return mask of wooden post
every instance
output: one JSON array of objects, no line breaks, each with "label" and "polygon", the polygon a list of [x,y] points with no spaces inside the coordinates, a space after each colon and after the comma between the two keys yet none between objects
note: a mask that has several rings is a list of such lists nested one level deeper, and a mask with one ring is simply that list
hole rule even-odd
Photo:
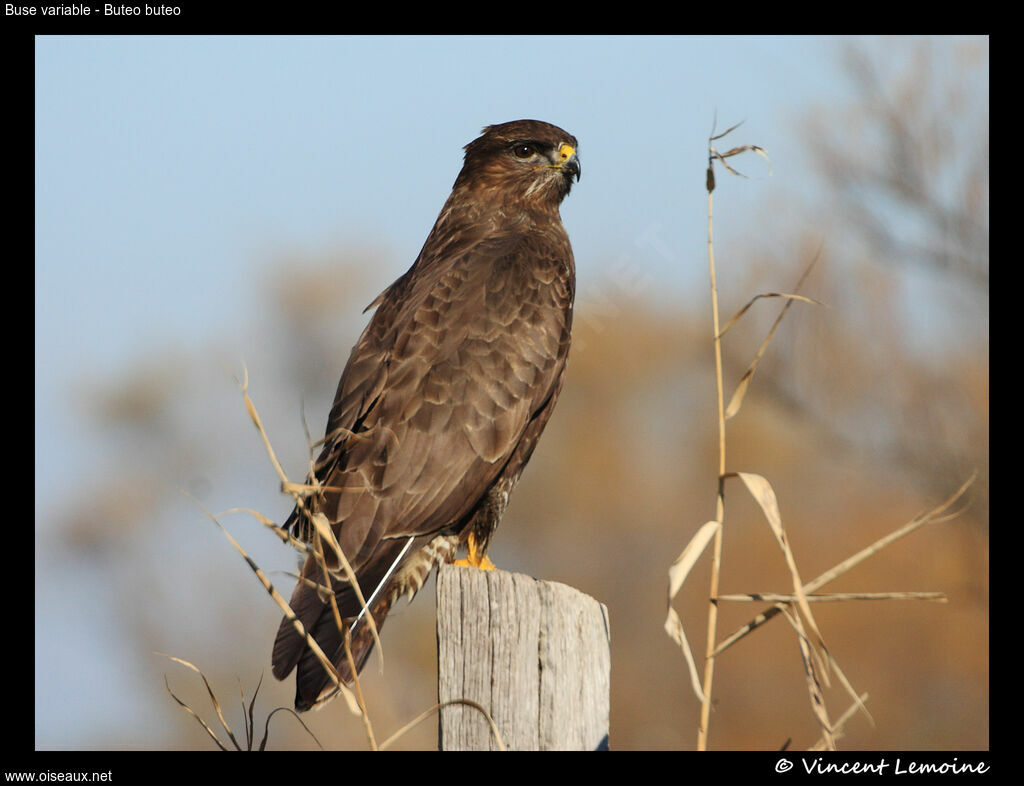
[{"label": "wooden post", "polygon": [[[607,608],[592,598],[564,584],[536,580],[526,575],[442,565],[437,575],[438,702],[464,698],[476,702],[490,714],[507,750],[608,750],[610,670],[610,638]],[[439,749],[444,750],[499,750],[486,716],[472,706],[453,704],[439,710]]]}]

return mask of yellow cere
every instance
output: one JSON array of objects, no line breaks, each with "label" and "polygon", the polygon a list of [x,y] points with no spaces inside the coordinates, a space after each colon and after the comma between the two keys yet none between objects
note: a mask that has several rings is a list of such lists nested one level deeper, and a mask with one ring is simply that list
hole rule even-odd
[{"label": "yellow cere", "polygon": [[566,143],[562,143],[559,149],[559,153],[562,161],[565,161],[575,154],[575,149],[570,145]]}]

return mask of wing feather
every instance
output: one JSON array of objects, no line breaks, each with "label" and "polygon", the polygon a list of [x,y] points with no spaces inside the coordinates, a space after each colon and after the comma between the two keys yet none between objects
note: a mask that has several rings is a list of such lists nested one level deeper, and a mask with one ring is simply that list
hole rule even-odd
[{"label": "wing feather", "polygon": [[[384,526],[381,537],[391,536],[390,525],[403,534],[435,534],[465,516],[502,469],[531,417],[553,389],[568,334],[564,306],[548,284],[560,260],[540,264],[522,235],[482,241],[450,260],[447,270],[436,276],[421,276],[404,289],[395,309],[388,294],[355,350],[341,381],[328,431],[357,432],[360,436],[325,446],[317,476],[325,487],[368,488],[369,492],[326,493],[327,505],[340,529],[355,531],[354,543],[369,530],[363,517]],[[376,522],[382,510],[373,500],[395,495],[395,520]],[[383,315],[392,318],[390,330],[380,330],[376,320]],[[425,486],[435,487],[425,496]]]}]

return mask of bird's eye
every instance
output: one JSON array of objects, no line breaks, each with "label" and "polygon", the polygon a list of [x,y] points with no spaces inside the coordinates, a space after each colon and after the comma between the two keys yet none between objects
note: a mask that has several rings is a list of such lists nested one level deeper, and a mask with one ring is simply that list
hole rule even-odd
[{"label": "bird's eye", "polygon": [[522,159],[529,158],[537,152],[536,148],[534,145],[527,143],[518,143],[513,146],[513,152],[516,157]]}]

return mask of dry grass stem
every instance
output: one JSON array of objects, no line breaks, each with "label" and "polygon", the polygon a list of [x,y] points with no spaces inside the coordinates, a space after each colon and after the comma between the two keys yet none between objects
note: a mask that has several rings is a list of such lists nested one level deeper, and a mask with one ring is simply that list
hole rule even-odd
[{"label": "dry grass stem", "polygon": [[[165,687],[173,699],[200,724],[215,743],[222,750],[227,751],[228,749],[208,723],[186,703],[174,694],[165,675]],[[196,671],[202,678],[215,709],[215,711],[233,743],[238,748],[237,742],[222,715],[218,701],[208,681],[199,669],[187,661],[162,653],[157,653]]]},{"label": "dry grass stem", "polygon": [[[323,514],[309,515],[304,506],[303,498],[308,495],[321,493],[326,489],[319,484],[314,473],[309,472],[314,484],[296,484],[289,479],[277,459],[256,408],[248,393],[248,370],[243,366],[244,371],[243,380],[239,381],[235,378],[241,389],[246,409],[261,437],[269,457],[281,480],[283,491],[291,495],[312,525],[316,534],[331,547],[331,552],[342,567],[344,576],[352,587],[359,601],[374,639],[380,662],[380,667],[383,671],[383,650],[374,618],[367,608],[362,592],[354,572]],[[313,552],[326,575],[330,575],[323,552],[318,541],[314,538]],[[335,598],[331,592],[331,604],[339,630],[342,625]],[[304,421],[304,426],[308,439],[309,433]],[[312,468],[312,450],[310,451],[310,460]]]},{"label": "dry grass stem", "polygon": [[242,392],[246,409],[264,442],[264,446],[270,459],[282,482],[288,482],[287,476],[277,459],[257,411],[248,393],[248,369],[243,364],[243,377],[241,381],[232,375]]},{"label": "dry grass stem", "polygon": [[757,294],[747,302],[725,325],[721,330],[719,337],[723,337],[738,320],[752,307],[754,303],[763,298],[783,298],[789,300],[795,300],[816,305],[825,305],[819,301],[809,297],[793,293],[769,292]]},{"label": "dry grass stem", "polygon": [[714,177],[712,164],[717,159],[731,174],[746,178],[746,176],[732,168],[725,159],[747,152],[753,152],[764,158],[770,163],[770,159],[765,149],[756,145],[741,145],[724,152],[719,152],[710,143],[723,138],[742,125],[742,121],[717,134],[713,130],[709,138],[709,164],[707,172],[707,188],[709,192],[714,190]]},{"label": "dry grass stem", "polygon": [[[811,708],[821,730],[820,747],[834,751],[837,734],[854,711],[860,710],[872,721],[864,703],[866,695],[857,693],[829,651],[811,609],[811,602],[841,602],[861,600],[925,600],[945,602],[947,597],[941,592],[874,592],[811,594],[817,589],[923,524],[940,519],[973,481],[973,476],[949,500],[867,547],[810,582],[803,582],[783,521],[774,489],[764,476],[748,472],[726,472],[726,421],[738,414],[752,378],[787,311],[796,301],[819,305],[818,301],[798,293],[821,256],[821,247],[801,275],[792,293],[766,292],[752,298],[720,329],[719,309],[713,236],[713,194],[715,187],[714,163],[721,163],[731,174],[740,175],[726,160],[749,151],[768,158],[764,149],[755,145],[741,145],[721,153],[711,144],[735,129],[735,125],[723,133],[709,136],[707,177],[708,203],[707,243],[712,313],[718,419],[719,463],[715,518],[697,531],[669,569],[668,611],[663,628],[682,650],[694,691],[701,703],[697,742],[697,750],[706,750],[715,660],[730,646],[781,612],[795,633],[803,665]],[[725,480],[737,476],[760,507],[780,549],[792,582],[792,593],[718,594],[725,512],[724,492]],[[727,407],[724,402],[721,340],[760,298],[782,298],[784,304],[736,387]],[[681,619],[671,605],[697,560],[713,544],[703,679],[699,677]],[[769,602],[773,605],[717,645],[718,601]],[[828,686],[830,671],[854,702],[837,723],[830,722],[823,686]]]},{"label": "dry grass stem", "polygon": [[[908,535],[926,524],[947,520],[942,514],[950,508],[965,493],[976,477],[976,472],[948,499],[934,508],[917,516],[908,523],[879,539],[808,582],[803,588],[805,596],[813,592],[847,572],[857,565],[896,541]],[[728,636],[717,647],[714,654],[718,656],[738,641],[777,615],[784,607],[784,603],[779,603],[762,612]]]},{"label": "dry grass stem", "polygon": [[[706,180],[708,213],[707,234],[709,277],[712,313],[719,443],[719,461],[715,521],[720,526],[714,527],[703,681],[701,685],[701,709],[698,727],[697,750],[706,750],[709,725],[714,667],[714,649],[717,636],[717,599],[722,555],[724,506],[724,482],[726,458],[724,391],[719,304],[713,238],[713,196],[715,187],[714,164],[716,160],[722,163],[728,171],[737,174],[727,163],[725,159],[750,150],[766,157],[764,149],[756,146],[746,146],[721,153],[711,144],[726,135],[737,126],[733,126],[721,134],[711,133],[708,142],[709,155]],[[678,629],[677,641],[686,642],[680,622]],[[690,649],[685,645],[684,654]]]},{"label": "dry grass stem", "polygon": [[[941,592],[863,592],[853,593],[808,594],[804,596],[807,602],[841,602],[853,600],[924,600],[942,602],[947,602],[947,596]],[[767,602],[791,604],[797,601],[797,596],[792,594],[776,593],[750,593],[748,594],[725,594],[717,596],[719,601],[745,602]]]},{"label": "dry grass stem", "polygon": [[435,705],[414,718],[385,740],[380,746],[379,750],[385,750],[394,742],[425,719],[445,707],[458,704],[471,707],[479,711],[488,722],[496,743],[501,751],[506,751],[506,747],[494,720],[485,708],[477,702],[469,699],[462,698],[449,700]]},{"label": "dry grass stem", "polygon": [[[385,749],[409,729],[441,707],[458,703],[474,707],[485,715],[500,749],[506,749],[493,720],[482,706],[468,699],[453,700],[427,710],[378,746],[366,706],[351,650],[351,629],[344,627],[331,586],[331,578],[341,576],[351,584],[372,632],[383,668],[383,650],[376,625],[351,566],[323,514],[310,514],[305,507],[304,499],[333,489],[319,485],[313,471],[312,444],[310,458],[310,483],[298,484],[289,480],[277,459],[256,407],[248,394],[248,373],[246,369],[242,381],[236,379],[242,392],[246,410],[260,435],[272,464],[281,479],[281,490],[292,497],[310,524],[311,542],[300,539],[259,512],[248,508],[234,508],[225,513],[245,512],[253,516],[284,542],[316,560],[323,577],[323,584],[301,576],[295,576],[297,580],[314,587],[331,605],[336,623],[342,631],[346,658],[353,677],[353,686],[351,690],[342,682],[334,666],[263,572],[220,522],[218,517],[185,492],[218,527],[245,561],[286,617],[300,634],[334,683],[333,690],[315,704],[321,705],[340,693],[344,698],[350,711],[361,718],[371,750]],[[227,746],[202,718],[170,691],[171,696],[198,721],[221,749],[228,750]],[[212,690],[207,682],[207,689],[221,723],[235,748],[241,749],[225,719]],[[246,746],[250,750],[254,740],[252,729],[254,696],[248,711],[246,726]],[[270,718],[280,709],[292,713],[311,735],[308,728],[291,708],[280,707],[269,713],[261,750],[265,747]],[[200,673],[199,669],[186,661],[168,656]],[[329,568],[327,555],[341,570]]]},{"label": "dry grass stem", "polygon": [[[350,711],[357,715],[361,714],[359,707],[350,691],[345,687],[331,662],[323,652],[319,645],[306,631],[302,623],[295,615],[290,606],[267,578],[263,572],[220,522],[215,515],[210,512],[196,500],[192,498],[196,503],[217,526],[242,557],[281,610],[304,639],[334,683],[339,688],[347,703]],[[190,497],[186,492],[181,492]]]},{"label": "dry grass stem", "polygon": [[[322,512],[308,517],[314,528],[314,552],[323,572],[326,586],[331,587],[329,578],[332,574],[328,567],[321,546],[323,542],[327,543],[334,557],[340,565],[362,608],[377,649],[381,672],[383,669],[383,650],[375,620],[370,612],[353,569],[340,546],[326,517]],[[330,592],[331,607],[339,630],[344,626],[337,605],[334,593]]]},{"label": "dry grass stem", "polygon": [[669,569],[669,585],[667,603],[668,607],[664,628],[670,637],[680,646],[686,661],[691,680],[691,685],[698,700],[703,702],[704,695],[697,669],[680,617],[672,606],[672,601],[680,589],[693,566],[704,551],[711,540],[722,529],[719,521],[708,521],[700,528]]},{"label": "dry grass stem", "polygon": [[698,750],[706,750],[707,742],[714,668],[714,659],[711,655],[717,635],[717,597],[722,551],[722,522],[724,518],[724,488],[722,480],[725,470],[725,425],[722,362],[716,270],[714,262],[713,229],[713,194],[714,186],[713,165],[709,160],[708,173],[708,253],[712,308],[715,366],[717,414],[719,441],[718,493],[716,500],[716,515],[714,520],[718,526],[713,529],[714,544],[712,552],[712,559],[703,681],[699,693],[701,700],[697,745]]},{"label": "dry grass stem", "polygon": [[788,606],[782,612],[796,632],[806,679],[806,684],[813,712],[822,730],[822,736],[828,750],[835,750],[835,741],[831,722],[829,720],[823,692],[818,676],[817,659],[813,657],[814,651],[807,637],[800,615],[792,612]]},{"label": "dry grass stem", "polygon": [[[281,480],[282,491],[291,495],[311,526],[313,543],[309,545],[298,541],[307,553],[312,553],[321,569],[325,588],[337,626],[347,636],[334,593],[330,591],[331,577],[339,574],[329,568],[324,549],[325,543],[334,561],[341,566],[341,573],[351,586],[362,608],[377,649],[381,670],[383,670],[383,650],[375,620],[369,611],[360,586],[353,570],[323,513],[310,515],[305,507],[304,498],[314,494],[322,494],[326,489],[316,481],[315,473],[311,472],[312,484],[296,484],[289,479],[277,459],[256,408],[248,392],[248,373],[246,368],[243,379],[239,382],[246,409],[262,439],[267,453]],[[373,731],[361,700],[356,699],[339,678],[336,671],[304,629],[286,603],[285,614],[311,647],[335,684],[335,689],[320,704],[340,692],[345,698],[350,710],[362,717],[371,747],[375,746]],[[288,533],[289,542],[297,541]],[[312,447],[309,464],[312,469]],[[269,582],[259,574],[267,587]],[[256,570],[255,565],[249,560],[251,566]]]},{"label": "dry grass stem", "polygon": [[[866,704],[869,694],[865,692],[859,695],[856,699],[832,725],[831,734],[833,741],[838,740],[842,735],[842,731],[846,723],[858,710]],[[824,733],[817,743],[808,749],[810,751],[816,751],[827,750],[827,740]]]},{"label": "dry grass stem", "polygon": [[[183,659],[162,653],[157,653],[196,672],[201,677],[220,723],[236,751],[252,751],[255,740],[255,728],[254,707],[262,682],[262,676],[258,683],[251,700],[246,708],[244,690],[240,684],[240,690],[242,699],[243,722],[245,729],[245,748],[240,745],[224,715],[216,695],[202,671],[195,665]],[[199,723],[214,742],[222,751],[230,750],[208,723],[186,703],[174,694],[165,675],[165,685],[168,692],[175,701]],[[287,710],[297,719],[304,729],[322,749],[321,743],[292,708],[279,707],[269,713],[265,721],[264,734],[258,749],[264,751],[268,740],[270,719],[280,710]]]},{"label": "dry grass stem", "polygon": [[822,677],[828,685],[827,666],[827,648],[806,599],[795,558],[784,530],[776,496],[770,484],[763,476],[751,473],[737,473],[761,508],[783,554],[791,576],[794,592],[797,597],[796,607],[802,616],[811,635],[812,655],[816,661]]},{"label": "dry grass stem", "polygon": [[820,305],[817,301],[797,294],[816,265],[820,257],[821,246],[799,278],[794,289],[794,294],[782,294],[772,293],[757,296],[753,299],[723,328],[722,333],[728,330],[749,308],[752,303],[761,297],[782,297],[786,299],[784,304],[736,387],[725,412],[725,418],[730,419],[738,413],[744,397],[758,365],[766,351],[777,329],[793,302],[798,300]]},{"label": "dry grass stem", "polygon": [[343,635],[343,641],[346,659],[349,666],[350,672],[353,676],[353,686],[358,703],[361,711],[361,715],[364,725],[364,730],[367,736],[371,750],[378,750],[377,745],[366,707],[365,700],[362,692],[357,669],[351,651],[350,643],[351,641],[351,630],[345,629]]}]

